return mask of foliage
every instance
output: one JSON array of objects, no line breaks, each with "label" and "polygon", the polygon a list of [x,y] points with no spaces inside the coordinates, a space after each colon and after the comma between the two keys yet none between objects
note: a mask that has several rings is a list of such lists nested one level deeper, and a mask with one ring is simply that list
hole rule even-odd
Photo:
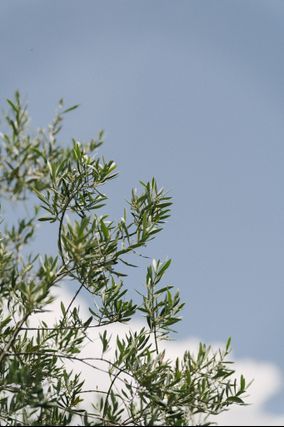
[{"label": "foliage", "polygon": [[[57,115],[48,129],[31,132],[28,113],[17,91],[13,100],[8,100],[9,108],[1,134],[0,175],[2,203],[12,203],[14,207],[26,200],[35,207],[31,216],[19,220],[16,226],[3,221],[0,245],[0,326],[0,423],[4,425],[71,425],[75,422],[82,425],[191,425],[196,415],[203,417],[203,423],[208,422],[208,416],[217,414],[235,404],[244,404],[242,397],[246,389],[245,378],[233,379],[234,371],[227,359],[230,349],[230,339],[224,351],[215,352],[201,343],[197,355],[188,351],[179,359],[172,362],[161,348],[162,341],[168,339],[184,305],[172,286],[163,284],[165,274],[171,261],[154,261],[147,267],[145,292],[137,302],[127,296],[124,270],[132,266],[130,260],[160,232],[170,212],[171,199],[163,189],[159,189],[154,178],[148,182],[141,182],[140,191],[132,190],[129,206],[118,221],[113,221],[101,211],[108,199],[102,188],[117,175],[115,163],[98,156],[97,152],[103,141],[103,132],[99,133],[98,138],[84,144],[74,139],[71,147],[59,144],[58,137],[65,114],[77,106],[64,110],[62,101]],[[47,311],[57,286],[65,286],[68,278],[78,285],[77,292],[66,307],[62,300],[60,318],[57,322],[41,320],[35,328],[30,326],[32,320]],[[57,229],[57,254],[50,256],[29,254],[29,246],[41,221],[47,229],[53,222]],[[101,360],[107,367],[108,381],[104,390],[85,390],[82,376],[67,369],[66,363],[69,359],[90,366],[94,372],[94,383]],[[114,344],[107,330],[108,325],[130,322],[140,314],[146,322],[142,328],[117,337]],[[92,328],[96,329],[101,348],[101,357],[85,359],[81,353]],[[90,318],[83,320],[75,304],[77,296],[84,288],[90,295]],[[93,405],[84,407],[84,395],[90,393]],[[113,356],[109,356],[110,346],[114,346]]]}]

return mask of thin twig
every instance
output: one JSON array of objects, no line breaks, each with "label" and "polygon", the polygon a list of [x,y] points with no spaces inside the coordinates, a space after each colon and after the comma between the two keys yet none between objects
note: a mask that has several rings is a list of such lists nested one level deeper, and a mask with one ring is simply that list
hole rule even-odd
[{"label": "thin twig", "polygon": [[11,347],[14,343],[16,339],[18,334],[20,333],[22,326],[26,321],[31,314],[31,312],[28,312],[17,324],[15,329],[10,339],[4,348],[0,355],[0,364]]}]

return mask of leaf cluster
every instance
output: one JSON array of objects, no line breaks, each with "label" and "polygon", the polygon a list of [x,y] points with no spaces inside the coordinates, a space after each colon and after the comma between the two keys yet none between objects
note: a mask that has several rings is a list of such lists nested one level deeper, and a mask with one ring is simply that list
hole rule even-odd
[{"label": "leaf cluster", "polygon": [[[134,267],[132,260],[162,229],[170,214],[171,199],[153,178],[148,182],[140,182],[140,188],[132,190],[128,204],[119,220],[114,220],[104,213],[108,197],[103,188],[118,175],[115,162],[99,156],[98,151],[103,142],[103,132],[86,144],[74,139],[68,146],[59,140],[65,114],[75,110],[77,106],[64,109],[62,100],[55,118],[48,128],[35,132],[31,130],[27,108],[22,102],[18,91],[14,98],[7,101],[9,109],[1,137],[0,160],[0,190],[3,202],[16,204],[28,201],[31,213],[12,225],[3,219],[0,246],[0,424],[11,425],[132,425],[193,425],[196,416],[202,416],[205,422],[210,415],[215,415],[235,404],[244,404],[243,397],[247,385],[243,377],[237,380],[227,359],[230,349],[230,340],[224,351],[215,352],[201,343],[197,355],[189,351],[175,361],[169,360],[162,344],[172,336],[174,326],[181,320],[181,312],[184,306],[179,294],[172,285],[164,282],[171,260],[153,260],[146,270],[145,289],[134,302],[128,295],[126,269]],[[29,253],[29,246],[40,224],[52,235],[55,226],[57,249],[53,256]],[[62,301],[58,320],[43,321],[43,316],[48,312],[58,286],[65,287],[72,280],[78,289],[67,305]],[[93,369],[95,382],[97,372],[104,371],[107,379],[105,389],[86,390],[84,379],[80,373],[66,368],[69,361]],[[144,320],[144,326],[113,338],[107,329],[112,325],[129,324],[140,315]],[[88,293],[90,316],[84,320],[76,304],[76,299],[83,289]],[[86,358],[81,354],[86,343],[100,347],[100,356]],[[91,395],[92,405],[85,405],[85,394]],[[90,336],[90,331],[95,331],[96,342]]]}]

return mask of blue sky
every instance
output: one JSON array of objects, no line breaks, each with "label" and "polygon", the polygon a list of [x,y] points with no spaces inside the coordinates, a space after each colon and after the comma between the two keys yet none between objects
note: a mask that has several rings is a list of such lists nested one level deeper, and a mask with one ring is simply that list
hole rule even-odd
[{"label": "blue sky", "polygon": [[[284,199],[283,195],[284,131],[283,114],[284,108],[284,3],[279,1],[170,0],[142,1],[120,0],[86,1],[2,0],[0,6],[0,104],[18,88],[28,101],[35,126],[45,126],[52,117],[57,101],[63,96],[67,104],[81,103],[80,109],[67,118],[63,135],[67,139],[73,136],[83,140],[93,137],[101,127],[106,130],[106,143],[101,153],[119,163],[120,177],[110,190],[112,212],[119,216],[131,189],[140,180],[155,176],[174,198],[173,214],[164,232],[146,251],[150,257],[173,257],[169,279],[179,288],[187,304],[180,333],[183,338],[190,334],[206,341],[223,341],[231,334],[235,355],[271,362],[284,370],[283,320],[284,278]],[[270,401],[270,410],[280,411],[283,406],[284,392]]]}]

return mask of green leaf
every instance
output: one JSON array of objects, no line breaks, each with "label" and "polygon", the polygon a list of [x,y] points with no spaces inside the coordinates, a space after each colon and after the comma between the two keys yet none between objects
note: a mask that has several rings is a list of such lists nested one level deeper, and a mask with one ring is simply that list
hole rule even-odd
[{"label": "green leaf", "polygon": [[166,262],[165,262],[161,269],[159,271],[159,277],[162,277],[165,272],[169,267],[171,263],[172,260],[170,259]]},{"label": "green leaf", "polygon": [[56,217],[42,217],[38,218],[38,221],[45,222],[45,221],[54,222],[56,221]]},{"label": "green leaf", "polygon": [[163,293],[168,291],[174,287],[170,285],[167,286],[162,288],[154,292],[156,293],[153,293],[157,296]]},{"label": "green leaf", "polygon": [[102,218],[100,222],[101,228],[101,229],[103,233],[105,240],[108,240],[109,238],[109,231]]},{"label": "green leaf", "polygon": [[76,109],[81,105],[79,104],[77,104],[68,108],[63,111],[62,110],[62,114],[65,114],[70,112]]},{"label": "green leaf", "polygon": [[227,402],[229,403],[233,403],[242,404],[240,405],[244,404],[244,401],[240,398],[236,396],[231,396],[227,398]]},{"label": "green leaf", "polygon": [[241,375],[240,382],[240,390],[243,392],[245,390],[246,386],[246,381],[243,375]]},{"label": "green leaf", "polygon": [[17,112],[18,114],[19,109],[18,106],[17,106],[9,99],[6,100],[7,102],[16,114]]}]

